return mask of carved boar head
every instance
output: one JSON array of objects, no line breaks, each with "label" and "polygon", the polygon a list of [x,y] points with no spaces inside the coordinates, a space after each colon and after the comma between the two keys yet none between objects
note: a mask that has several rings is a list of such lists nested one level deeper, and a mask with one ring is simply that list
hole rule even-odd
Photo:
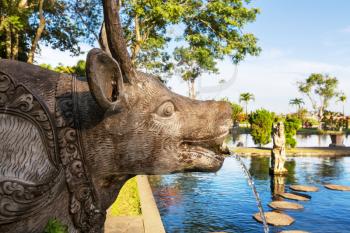
[{"label": "carved boar head", "polygon": [[104,123],[106,133],[110,134],[115,146],[115,161],[118,161],[118,174],[157,174],[184,171],[215,171],[220,168],[224,160],[220,151],[220,147],[232,124],[230,105],[224,102],[193,100],[171,92],[158,78],[139,72],[132,77],[124,78],[118,63],[106,53],[99,49],[94,49],[89,52],[87,60],[87,76],[90,89],[97,102],[105,112]]},{"label": "carved boar head", "polygon": [[161,83],[158,78],[136,71],[132,66],[119,17],[119,7],[116,1],[103,0],[105,27],[102,31],[100,43],[106,52],[99,49],[94,49],[88,54],[87,63],[87,77],[90,89],[96,101],[105,110],[104,128],[111,136],[115,150],[113,156],[118,165],[115,169],[121,174],[157,174],[184,171],[217,171],[223,163],[223,156],[221,156],[220,147],[232,124],[230,105],[224,102],[192,100],[174,93]]}]

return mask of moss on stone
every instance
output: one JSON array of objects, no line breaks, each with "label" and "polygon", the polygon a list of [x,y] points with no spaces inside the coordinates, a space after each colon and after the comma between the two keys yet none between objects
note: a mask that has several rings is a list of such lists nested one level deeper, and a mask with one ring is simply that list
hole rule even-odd
[{"label": "moss on stone", "polygon": [[120,192],[115,202],[111,206],[109,214],[112,216],[134,216],[141,215],[141,211],[139,194],[137,186],[137,182],[136,177],[129,179],[124,185],[120,191]]}]

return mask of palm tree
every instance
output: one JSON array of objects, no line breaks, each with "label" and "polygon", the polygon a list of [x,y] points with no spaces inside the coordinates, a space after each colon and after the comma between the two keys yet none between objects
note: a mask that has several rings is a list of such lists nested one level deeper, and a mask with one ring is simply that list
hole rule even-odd
[{"label": "palm tree", "polygon": [[302,98],[293,98],[295,99],[291,99],[289,102],[290,106],[291,105],[297,106],[297,110],[299,113],[301,106],[305,104]]},{"label": "palm tree", "polygon": [[344,106],[347,99],[346,95],[343,93],[341,93],[339,97],[338,101],[342,102],[343,106],[343,116],[345,116],[345,113]]},{"label": "palm tree", "polygon": [[251,93],[247,92],[245,93],[241,93],[240,96],[239,101],[240,103],[243,102],[245,103],[245,109],[246,115],[248,115],[248,111],[247,110],[248,104],[250,101],[254,101],[255,100],[255,96]]}]

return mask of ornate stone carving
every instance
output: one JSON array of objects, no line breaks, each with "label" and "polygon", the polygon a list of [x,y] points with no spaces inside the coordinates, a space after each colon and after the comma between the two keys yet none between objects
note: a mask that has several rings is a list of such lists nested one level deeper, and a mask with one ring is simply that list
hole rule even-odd
[{"label": "ornate stone carving", "polygon": [[100,210],[94,193],[94,189],[84,163],[84,159],[83,150],[80,143],[80,135],[77,106],[75,79],[74,77],[66,77],[59,81],[56,92],[56,116],[58,132],[60,155],[61,161],[64,168],[67,185],[70,193],[70,212],[72,215],[75,226],[83,232],[100,232],[100,226],[103,225],[105,218],[105,212]]},{"label": "ornate stone carving", "polygon": [[[56,145],[55,131],[53,126],[51,117],[44,104],[23,85],[17,85],[10,76],[0,71],[0,122],[7,123],[8,121],[12,123],[11,130],[15,131],[26,125],[40,134],[40,138],[36,144],[44,148],[44,153],[35,150],[37,156],[42,158],[38,161],[38,165],[51,164],[50,169],[43,171],[48,177],[43,177],[41,173],[34,176],[26,176],[22,179],[14,177],[13,174],[26,173],[26,167],[22,164],[23,160],[28,159],[34,155],[27,152],[26,156],[16,153],[16,149],[21,152],[21,145],[12,143],[8,140],[14,140],[14,137],[28,136],[23,130],[12,135],[11,132],[5,130],[0,136],[2,142],[1,155],[2,157],[1,162],[3,165],[0,170],[0,224],[9,223],[19,219],[26,218],[38,212],[52,201],[57,195],[62,183],[62,175],[56,155],[57,150]],[[2,161],[7,155],[11,160]],[[6,125],[1,125],[0,130],[6,128]],[[22,140],[22,144],[26,143]],[[50,161],[45,163],[43,161]]]},{"label": "ornate stone carving", "polygon": [[[80,79],[46,70],[40,67],[20,62],[0,59],[0,70],[12,75],[13,79],[2,73],[0,80],[0,155],[0,183],[0,215],[0,232],[21,233],[42,232],[50,218],[56,218],[68,226],[68,232],[102,232],[106,209],[113,203],[126,179],[137,174],[159,174],[189,171],[217,171],[221,167],[224,160],[220,147],[232,125],[230,104],[223,102],[193,100],[173,93],[155,77],[134,70],[127,52],[127,47],[121,33],[115,33],[112,38],[119,38],[111,44],[115,60],[100,49],[92,49],[87,56],[86,67],[86,79]],[[115,26],[122,33],[114,1],[103,1],[106,12],[111,19],[106,27],[108,33]],[[112,9],[105,4],[114,4]]]}]

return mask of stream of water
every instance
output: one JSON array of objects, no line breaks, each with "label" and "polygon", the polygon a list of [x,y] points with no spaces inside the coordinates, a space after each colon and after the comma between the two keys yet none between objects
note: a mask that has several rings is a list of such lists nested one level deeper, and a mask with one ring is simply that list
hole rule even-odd
[{"label": "stream of water", "polygon": [[262,203],[258,193],[256,187],[254,183],[254,180],[251,175],[249,171],[244,163],[238,155],[234,154],[231,153],[231,157],[233,157],[239,162],[242,169],[247,179],[248,183],[248,184],[251,188],[255,197],[256,201],[259,211],[262,221],[263,221],[264,233],[269,233],[269,228],[267,223],[262,205]]}]

